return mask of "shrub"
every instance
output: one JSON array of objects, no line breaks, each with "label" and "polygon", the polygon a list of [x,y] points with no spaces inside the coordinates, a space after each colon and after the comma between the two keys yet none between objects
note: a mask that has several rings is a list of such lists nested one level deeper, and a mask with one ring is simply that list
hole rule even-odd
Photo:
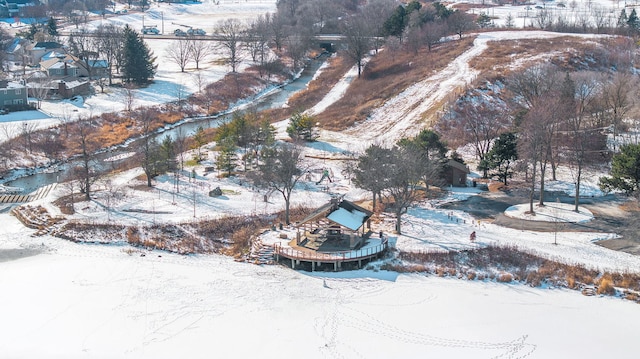
[{"label": "shrub", "polygon": [[473,271],[469,271],[467,274],[467,279],[470,280],[474,280],[476,277],[476,273]]},{"label": "shrub", "polygon": [[497,277],[497,281],[503,283],[508,283],[513,281],[513,276],[509,273],[500,273]]},{"label": "shrub", "polygon": [[533,287],[537,287],[541,285],[544,277],[537,271],[532,271],[527,274],[525,281],[527,283],[531,286]]},{"label": "shrub", "polygon": [[623,296],[624,298],[625,299],[637,302],[640,302],[640,295],[637,293],[633,292],[625,291]]},{"label": "shrub", "polygon": [[615,294],[615,289],[612,280],[608,278],[602,278],[598,286],[597,290],[597,294],[606,294],[611,295]]},{"label": "shrub", "polygon": [[234,232],[231,237],[233,243],[231,247],[231,255],[238,257],[247,253],[250,247],[251,242],[251,238],[255,231],[247,227],[243,227]]}]

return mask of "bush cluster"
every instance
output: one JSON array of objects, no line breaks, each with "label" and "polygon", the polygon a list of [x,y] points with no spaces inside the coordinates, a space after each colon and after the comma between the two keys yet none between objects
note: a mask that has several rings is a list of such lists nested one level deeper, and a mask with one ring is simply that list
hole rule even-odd
[{"label": "bush cluster", "polygon": [[544,258],[531,253],[524,252],[514,247],[506,246],[489,246],[481,249],[460,251],[410,252],[399,252],[397,256],[399,261],[383,265],[381,269],[391,270],[402,273],[412,272],[417,273],[428,273],[443,277],[455,277],[482,281],[487,279],[505,283],[515,281],[538,287],[546,285],[558,287],[564,287],[577,290],[594,286],[596,294],[611,295],[619,295],[626,299],[640,302],[640,274],[627,272],[619,273],[602,272],[579,265],[567,264]]}]

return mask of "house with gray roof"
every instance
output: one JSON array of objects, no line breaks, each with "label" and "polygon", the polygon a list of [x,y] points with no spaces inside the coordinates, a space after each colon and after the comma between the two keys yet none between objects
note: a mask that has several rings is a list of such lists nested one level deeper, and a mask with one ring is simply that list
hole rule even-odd
[{"label": "house with gray roof", "polygon": [[24,84],[17,82],[4,80],[0,80],[0,108],[7,109],[11,110],[12,108],[19,107],[28,103],[27,98],[27,88]]}]

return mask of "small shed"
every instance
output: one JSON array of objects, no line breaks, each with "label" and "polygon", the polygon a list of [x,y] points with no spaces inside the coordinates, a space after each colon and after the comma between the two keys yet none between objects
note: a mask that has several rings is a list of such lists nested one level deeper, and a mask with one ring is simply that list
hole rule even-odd
[{"label": "small shed", "polygon": [[447,185],[458,187],[466,187],[467,180],[467,176],[470,172],[468,166],[462,163],[452,159],[451,159],[444,165],[444,177]]}]

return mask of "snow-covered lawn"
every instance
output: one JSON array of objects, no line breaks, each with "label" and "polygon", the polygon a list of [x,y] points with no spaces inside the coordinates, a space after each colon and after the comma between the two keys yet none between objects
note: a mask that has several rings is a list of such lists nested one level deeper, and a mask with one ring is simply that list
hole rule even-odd
[{"label": "snow-covered lawn", "polygon": [[[387,272],[361,271],[313,274],[293,271],[281,266],[259,266],[237,262],[222,256],[182,256],[160,252],[128,251],[126,246],[82,245],[48,237],[33,237],[13,218],[1,213],[2,221],[0,247],[0,272],[1,302],[0,351],[8,358],[176,358],[245,357],[278,358],[300,356],[311,358],[341,357],[358,358],[421,358],[425,357],[468,358],[537,358],[600,357],[635,358],[640,315],[636,304],[608,297],[585,297],[573,291],[431,277]],[[7,249],[35,255],[8,261],[1,256]]]},{"label": "snow-covered lawn", "polygon": [[[2,207],[0,211],[0,356],[12,358],[192,358],[231,357],[287,358],[297,356],[312,358],[525,358],[636,358],[640,313],[637,304],[610,297],[585,297],[575,291],[553,288],[531,288],[524,285],[450,279],[372,270],[331,273],[305,273],[278,266],[256,266],[217,255],[184,256],[135,248],[123,244],[101,245],[79,244],[48,236],[35,237]],[[373,227],[386,232],[399,250],[412,251],[465,249],[493,244],[511,245],[556,260],[607,270],[640,272],[640,257],[596,246],[596,240],[614,237],[615,233],[545,233],[506,228],[476,220],[464,212],[439,209],[438,204],[477,195],[477,188],[453,190],[446,199],[421,203],[404,216],[402,236],[392,234],[394,219],[388,217]],[[198,166],[195,183],[182,176],[180,194],[174,194],[173,176],[160,177],[151,191],[129,189],[141,170],[123,172],[97,187],[113,189],[95,192],[95,201],[77,203],[75,219],[126,224],[147,224],[192,220],[196,195],[195,218],[272,213],[285,207],[277,191],[264,201],[265,193],[235,179],[222,179]],[[341,160],[317,160],[309,177],[304,179],[294,193],[294,205],[320,206],[334,194],[356,201],[369,195],[355,188],[343,174]],[[436,75],[411,88],[413,98],[429,103],[474,75],[466,63],[492,39],[557,35],[533,32],[496,32],[480,35],[475,46],[451,64],[445,75]],[[417,115],[405,94],[388,102],[368,121],[369,131],[390,142],[411,132]],[[220,8],[209,1],[199,5],[155,4],[145,18],[145,25],[159,22],[151,13],[161,11],[168,32],[175,13],[201,9],[226,9],[226,14],[243,11],[274,9],[275,1],[220,1]],[[375,139],[323,131],[319,142],[306,148],[306,154],[331,158],[346,150],[359,150]],[[159,72],[159,85],[139,93],[139,104],[165,101],[179,85],[194,86],[189,78],[168,67]],[[81,114],[121,106],[116,93],[89,98],[82,104],[68,103]],[[588,212],[578,218],[556,203],[548,202],[549,215],[564,220],[590,220]],[[51,196],[32,203],[45,206],[53,214],[59,214],[50,200],[69,191],[60,184]],[[315,110],[342,96],[351,75],[346,75],[340,85]],[[209,31],[214,18],[203,11],[192,23]],[[562,175],[553,190],[571,191],[572,178]],[[141,27],[141,15],[131,14],[119,20]],[[324,167],[330,171],[333,182],[316,185]],[[278,240],[280,231],[268,231],[262,238],[266,244]],[[224,191],[221,197],[208,197],[209,190],[219,186]],[[527,209],[518,205],[509,213],[520,218]],[[478,239],[472,244],[468,235],[475,230]],[[587,195],[600,195],[592,186]],[[377,126],[384,118],[388,127]],[[539,219],[546,214],[538,208]]]}]

